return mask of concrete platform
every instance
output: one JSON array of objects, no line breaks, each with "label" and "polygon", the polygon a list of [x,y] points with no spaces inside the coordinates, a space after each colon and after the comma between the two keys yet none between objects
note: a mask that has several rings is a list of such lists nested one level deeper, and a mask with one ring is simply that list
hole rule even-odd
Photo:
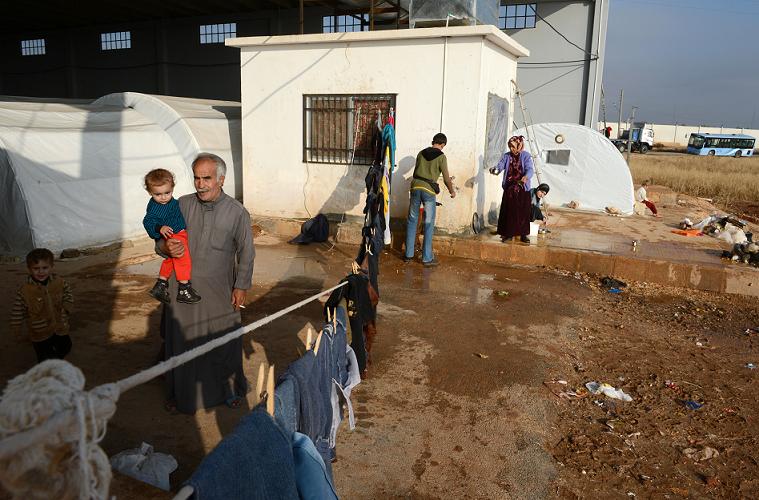
[{"label": "concrete platform", "polygon": [[[759,269],[721,260],[720,253],[731,246],[710,236],[684,237],[671,232],[685,216],[695,222],[718,210],[707,201],[680,195],[662,189],[654,190],[663,217],[641,216],[621,217],[564,209],[548,210],[550,234],[533,237],[530,245],[514,242],[502,243],[490,226],[477,235],[455,235],[435,234],[434,245],[436,255],[472,259],[495,263],[551,267],[573,272],[583,272],[612,276],[625,280],[641,281],[716,292],[759,296]],[[267,219],[253,221],[266,231],[283,236],[298,235],[302,221]],[[359,221],[346,221],[331,228],[333,238],[339,243],[358,244],[361,238]],[[405,220],[391,220],[393,237],[392,250],[401,252],[405,236]],[[640,242],[635,248],[632,241]]]}]

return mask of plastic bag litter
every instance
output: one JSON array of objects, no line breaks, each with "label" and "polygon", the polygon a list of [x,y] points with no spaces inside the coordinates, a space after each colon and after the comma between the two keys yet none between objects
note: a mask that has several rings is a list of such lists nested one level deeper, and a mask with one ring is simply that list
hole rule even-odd
[{"label": "plastic bag litter", "polygon": [[601,383],[593,381],[585,384],[585,386],[591,394],[597,395],[598,394],[603,394],[608,397],[621,400],[627,402],[632,401],[633,398],[620,389],[617,389],[606,383]]},{"label": "plastic bag litter", "polygon": [[166,491],[170,491],[170,484],[169,475],[178,468],[178,464],[172,455],[153,452],[153,447],[143,441],[139,448],[122,451],[110,458],[111,467],[118,472]]}]

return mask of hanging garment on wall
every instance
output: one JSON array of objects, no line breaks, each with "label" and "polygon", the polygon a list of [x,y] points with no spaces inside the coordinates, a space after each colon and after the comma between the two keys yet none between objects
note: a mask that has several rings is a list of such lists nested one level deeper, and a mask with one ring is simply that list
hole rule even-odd
[{"label": "hanging garment on wall", "polygon": [[268,500],[273,498],[298,500],[299,496],[297,491],[291,434],[286,434],[263,409],[256,409],[243,418],[233,432],[225,437],[204,459],[187,483],[194,488],[193,498],[199,500],[222,500],[237,499]]},{"label": "hanging garment on wall", "polygon": [[295,476],[298,493],[301,500],[337,500],[338,497],[324,461],[317,451],[313,443],[309,437],[295,431],[292,441],[292,448],[295,467]]},{"label": "hanging garment on wall", "polygon": [[397,168],[395,160],[396,145],[395,138],[395,132],[394,125],[389,123],[384,127],[382,135],[383,145],[385,152],[385,159],[388,163],[391,174],[395,172]]}]

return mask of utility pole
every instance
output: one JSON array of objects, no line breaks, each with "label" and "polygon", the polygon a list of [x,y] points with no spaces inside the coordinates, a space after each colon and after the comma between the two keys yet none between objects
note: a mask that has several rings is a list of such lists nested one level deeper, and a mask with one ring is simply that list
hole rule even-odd
[{"label": "utility pole", "polygon": [[605,98],[603,85],[601,85],[601,104],[602,118],[604,125],[604,134],[606,133],[607,123],[606,111]]},{"label": "utility pole", "polygon": [[633,132],[632,128],[634,123],[635,113],[637,107],[633,105],[631,115],[628,127],[628,143],[627,148],[626,159],[629,166],[630,162],[630,156],[632,147],[633,137]]},{"label": "utility pole", "polygon": [[618,122],[617,135],[617,139],[621,139],[621,125],[622,119],[623,101],[624,89],[620,89],[619,106]]}]

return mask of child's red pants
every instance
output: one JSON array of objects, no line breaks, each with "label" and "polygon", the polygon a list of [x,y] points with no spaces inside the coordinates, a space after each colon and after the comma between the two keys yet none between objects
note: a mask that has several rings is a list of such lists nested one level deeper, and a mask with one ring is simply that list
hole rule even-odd
[{"label": "child's red pants", "polygon": [[172,235],[171,238],[179,240],[183,243],[185,250],[183,256],[178,258],[166,258],[160,267],[159,276],[167,278],[171,276],[172,272],[176,273],[176,279],[179,281],[189,281],[191,278],[192,265],[187,234],[186,229]]}]

